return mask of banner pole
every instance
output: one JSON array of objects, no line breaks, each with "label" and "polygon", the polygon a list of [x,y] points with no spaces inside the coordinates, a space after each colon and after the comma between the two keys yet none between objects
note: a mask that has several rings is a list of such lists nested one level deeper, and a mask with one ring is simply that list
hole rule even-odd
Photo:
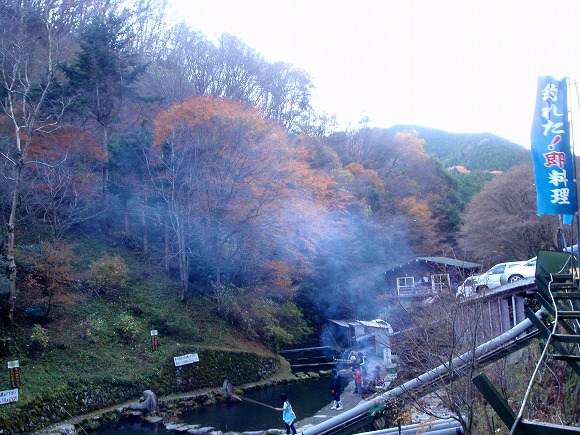
[{"label": "banner pole", "polygon": [[[570,142],[570,149],[572,157],[573,180],[572,181],[575,186],[576,193],[578,192],[577,173],[577,168],[575,151],[574,128],[574,108],[571,102],[574,101],[572,97],[572,82],[570,74],[565,77],[567,88],[567,99],[570,103],[568,106],[568,120],[570,136],[569,140]],[[570,242],[569,244],[572,256],[572,262],[574,258],[573,254],[574,240],[576,240],[576,244],[578,244],[580,227],[578,227],[578,207],[572,218],[572,222],[570,222],[570,232],[569,236]],[[580,107],[580,102],[578,92],[577,82],[574,78],[574,85],[576,96],[576,107]],[[560,215],[559,224],[559,229],[563,229],[564,216]],[[561,232],[564,239],[564,246],[569,247],[566,243],[566,232]],[[577,229],[576,233],[576,237],[574,237],[574,220],[576,220],[576,225]]]}]

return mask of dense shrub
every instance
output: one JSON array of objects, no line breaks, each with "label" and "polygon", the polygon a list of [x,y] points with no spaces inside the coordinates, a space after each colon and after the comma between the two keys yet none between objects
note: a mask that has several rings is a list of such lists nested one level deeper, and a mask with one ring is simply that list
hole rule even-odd
[{"label": "dense shrub", "polygon": [[106,255],[91,264],[87,277],[87,284],[99,294],[105,294],[115,290],[124,289],[129,275],[129,271],[127,265],[121,257]]},{"label": "dense shrub", "polygon": [[30,355],[35,355],[44,352],[48,346],[50,341],[48,331],[38,324],[34,324],[32,329],[32,333],[29,340],[28,349]]},{"label": "dense shrub", "polygon": [[240,328],[248,338],[259,340],[269,345],[273,349],[277,349],[281,346],[299,343],[311,332],[299,307],[292,302],[279,303],[268,298],[258,297],[253,293],[233,286],[223,286],[215,292],[219,294],[219,303],[218,313],[232,324]]},{"label": "dense shrub", "polygon": [[82,324],[84,330],[81,335],[83,338],[95,343],[100,340],[106,337],[107,333],[107,323],[102,317],[95,313],[91,313]]},{"label": "dense shrub", "polygon": [[135,338],[139,332],[141,328],[139,323],[131,314],[124,313],[119,315],[116,322],[115,321],[115,326],[125,339],[131,340]]}]

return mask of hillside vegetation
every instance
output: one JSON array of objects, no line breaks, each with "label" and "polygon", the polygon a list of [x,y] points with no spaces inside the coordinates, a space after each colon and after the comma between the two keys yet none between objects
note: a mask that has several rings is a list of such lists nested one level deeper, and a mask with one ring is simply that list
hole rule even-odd
[{"label": "hillside vegetation", "polygon": [[[74,251],[82,263],[73,273],[80,278],[88,270],[87,266],[106,253],[122,260],[127,269],[125,285],[109,287],[106,294],[99,294],[81,283],[62,289],[53,297],[49,316],[37,305],[34,310],[19,311],[14,323],[3,329],[1,355],[4,361],[19,360],[21,372],[18,402],[0,407],[0,428],[29,427],[22,417],[36,421],[43,414],[47,418],[66,419],[81,409],[74,398],[83,392],[91,395],[100,389],[102,397],[91,407],[89,403],[84,410],[136,399],[143,389],[152,389],[159,395],[176,393],[186,388],[218,387],[226,376],[244,382],[260,380],[259,365],[255,365],[251,373],[239,374],[238,369],[244,367],[244,357],[236,357],[235,370],[223,360],[219,373],[206,358],[213,358],[207,351],[217,350],[241,354],[250,353],[273,359],[274,354],[259,342],[249,340],[239,331],[217,314],[215,304],[204,297],[192,297],[186,303],[179,300],[179,281],[166,276],[160,268],[143,261],[138,252],[127,248],[122,240],[90,238],[79,236]],[[174,382],[173,357],[195,352],[199,353],[204,369],[198,374],[190,375],[196,386],[185,384],[180,388]],[[67,402],[49,412],[43,412],[43,407],[67,396],[71,396]],[[158,330],[159,346],[156,352],[152,350],[150,331]],[[0,389],[10,389],[9,380],[4,376]]]}]

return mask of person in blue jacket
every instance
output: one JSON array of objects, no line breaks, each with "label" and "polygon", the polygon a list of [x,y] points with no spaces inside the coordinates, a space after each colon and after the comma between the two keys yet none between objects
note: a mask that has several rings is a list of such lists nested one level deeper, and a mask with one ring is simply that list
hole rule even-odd
[{"label": "person in blue jacket", "polygon": [[288,399],[286,394],[281,394],[280,399],[281,397],[282,408],[275,408],[275,410],[283,412],[282,416],[286,427],[286,434],[290,434],[291,430],[293,435],[297,433],[294,423],[296,419],[296,416]]}]

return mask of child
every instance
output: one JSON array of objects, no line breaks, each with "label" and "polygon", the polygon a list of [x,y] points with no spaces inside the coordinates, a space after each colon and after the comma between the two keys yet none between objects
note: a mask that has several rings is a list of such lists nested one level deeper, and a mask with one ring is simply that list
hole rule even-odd
[{"label": "child", "polygon": [[294,426],[294,421],[296,420],[296,416],[293,410],[291,405],[288,400],[286,394],[281,394],[281,402],[283,406],[282,408],[275,408],[275,410],[283,412],[283,420],[285,424],[286,428],[286,434],[290,435],[290,429],[292,432],[292,434],[296,434],[297,432]]},{"label": "child", "polygon": [[352,370],[353,374],[353,378],[355,385],[355,389],[354,394],[355,394],[360,397],[362,394],[362,385],[363,379],[362,374],[359,368],[354,368],[354,366]]}]

